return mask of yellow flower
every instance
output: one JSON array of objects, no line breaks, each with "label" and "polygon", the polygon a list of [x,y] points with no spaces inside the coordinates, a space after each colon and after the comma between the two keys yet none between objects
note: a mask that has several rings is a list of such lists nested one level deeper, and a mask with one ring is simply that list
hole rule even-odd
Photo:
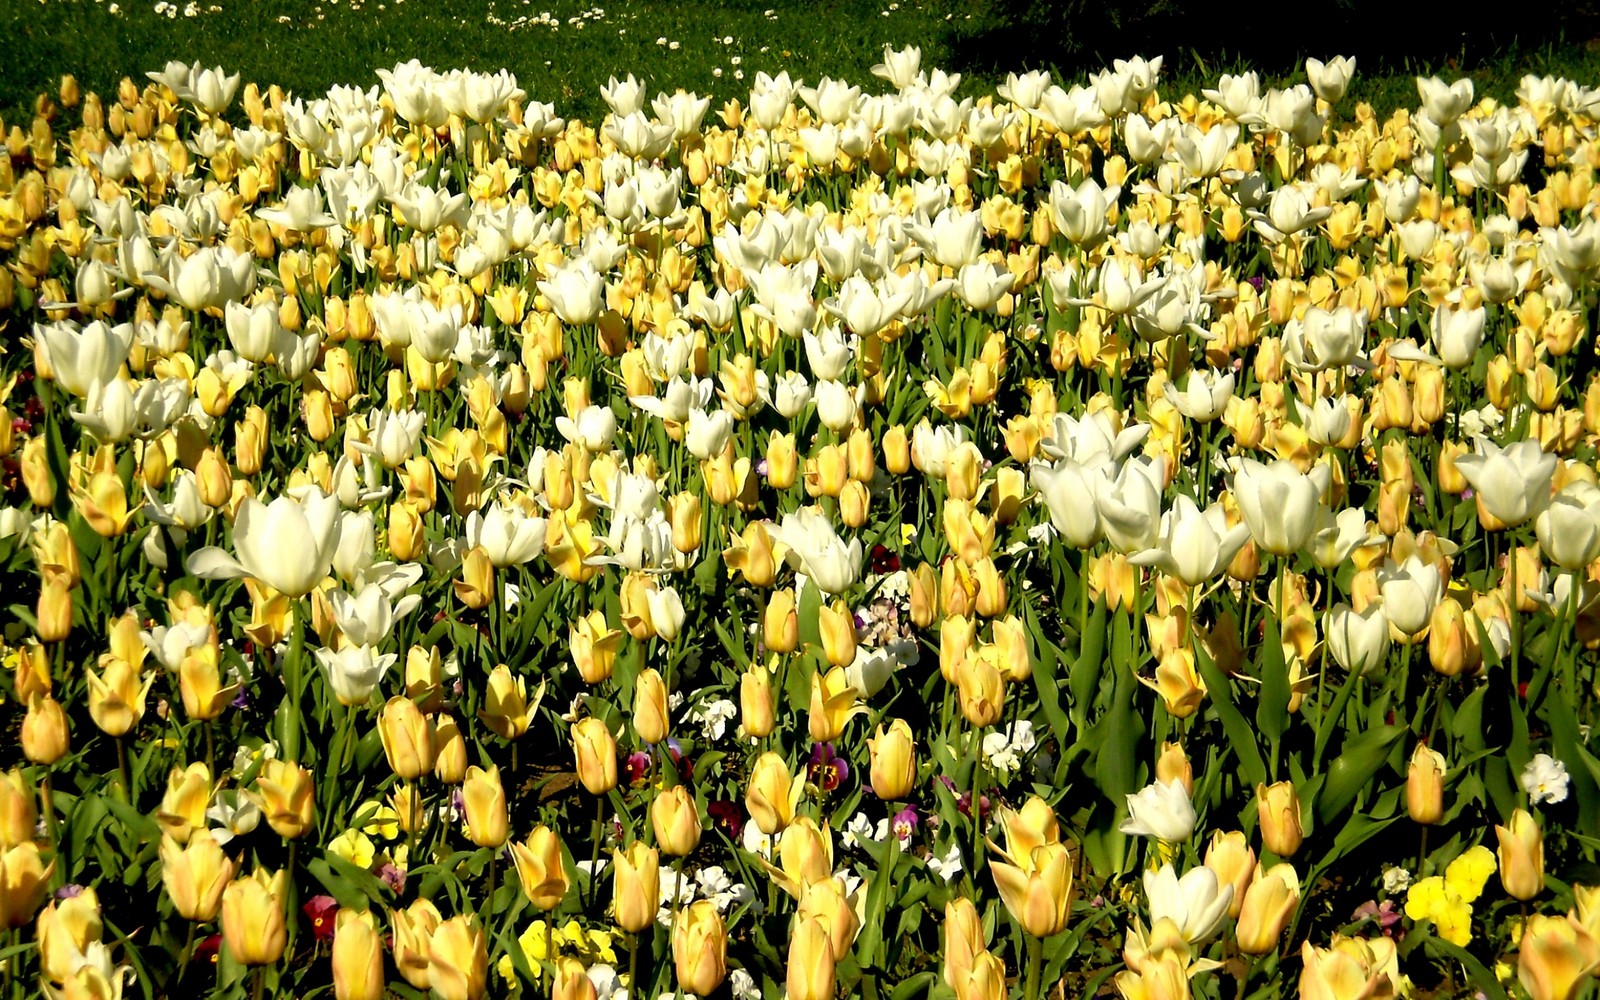
[{"label": "yellow flower", "polygon": [[[1415,921],[1432,921],[1441,939],[1463,947],[1472,939],[1471,925],[1472,909],[1469,901],[1463,898],[1449,883],[1446,877],[1430,876],[1412,885],[1408,892],[1405,905],[1406,915]],[[1457,881],[1463,881],[1474,876],[1458,874]],[[1477,886],[1480,892],[1483,883],[1480,879]]]},{"label": "yellow flower", "polygon": [[330,851],[362,869],[370,868],[376,858],[372,841],[358,829],[350,829],[335,838],[328,846]]},{"label": "yellow flower", "polygon": [[1449,864],[1444,877],[1446,888],[1465,902],[1471,903],[1481,894],[1488,879],[1496,870],[1496,859],[1493,851],[1481,845],[1476,845],[1463,853]]},{"label": "yellow flower", "polygon": [[364,804],[357,812],[361,832],[386,840],[391,840],[400,836],[399,815],[391,808],[379,802],[370,801]]}]

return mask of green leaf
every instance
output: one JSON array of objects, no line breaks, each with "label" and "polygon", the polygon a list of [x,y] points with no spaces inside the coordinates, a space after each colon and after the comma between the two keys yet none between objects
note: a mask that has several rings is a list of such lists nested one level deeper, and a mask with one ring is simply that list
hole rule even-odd
[{"label": "green leaf", "polygon": [[1267,772],[1254,731],[1233,702],[1232,682],[1201,647],[1196,649],[1196,661],[1207,688],[1208,700],[1220,720],[1229,739],[1229,744],[1238,760],[1241,776],[1250,787],[1266,782]]},{"label": "green leaf", "polygon": [[1317,802],[1316,812],[1320,821],[1326,822],[1346,811],[1361,791],[1369,786],[1373,777],[1386,758],[1390,747],[1405,730],[1398,726],[1384,726],[1361,734],[1345,742],[1338,757],[1327,771],[1327,778]]}]

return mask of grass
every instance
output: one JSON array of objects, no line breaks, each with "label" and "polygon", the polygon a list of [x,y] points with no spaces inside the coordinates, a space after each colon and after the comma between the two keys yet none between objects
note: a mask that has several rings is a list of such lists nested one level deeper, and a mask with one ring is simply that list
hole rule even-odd
[{"label": "grass", "polygon": [[[1256,67],[1270,83],[1299,82],[1302,55],[1365,50],[1354,34],[1322,49],[1241,47],[1234,53],[1200,53],[1172,40],[1180,34],[1108,36],[1098,52],[1073,41],[1064,24],[1053,41],[1006,4],[974,5],[948,0],[598,0],[598,6],[566,0],[179,0],[0,0],[0,29],[11,43],[0,67],[0,114],[11,124],[31,116],[34,95],[54,91],[62,73],[74,73],[84,89],[109,94],[124,75],[141,82],[171,58],[223,66],[263,85],[276,83],[299,95],[318,95],[334,84],[373,85],[374,71],[414,57],[437,68],[510,69],[533,99],[554,102],[559,113],[592,118],[604,110],[597,91],[609,76],[635,73],[655,90],[682,87],[723,100],[744,96],[757,71],[783,71],[813,81],[827,74],[871,86],[870,69],[885,45],[919,44],[925,64],[963,71],[967,93],[990,91],[1011,69],[1051,68],[1070,81],[1117,55],[1164,53],[1167,94],[1198,90],[1224,72]],[[1416,103],[1413,74],[1471,75],[1482,94],[1510,98],[1523,72],[1558,74],[1600,85],[1600,50],[1560,37],[1490,50],[1435,51],[1432,60],[1406,55],[1364,59],[1350,97],[1385,110]],[[1018,45],[1019,25],[1030,32],[1034,44]]]}]

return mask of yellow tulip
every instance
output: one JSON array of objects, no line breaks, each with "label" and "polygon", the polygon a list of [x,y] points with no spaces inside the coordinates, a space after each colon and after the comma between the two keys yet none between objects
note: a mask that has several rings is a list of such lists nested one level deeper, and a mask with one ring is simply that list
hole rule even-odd
[{"label": "yellow tulip", "polygon": [[1303,838],[1299,799],[1291,782],[1281,781],[1269,786],[1264,784],[1257,785],[1258,817],[1263,844],[1271,852],[1285,858],[1293,856],[1298,850]]},{"label": "yellow tulip", "polygon": [[674,920],[671,936],[672,953],[679,987],[686,992],[707,997],[726,979],[727,932],[712,900],[698,900],[680,912]]},{"label": "yellow tulip", "polygon": [[0,854],[0,926],[10,929],[22,927],[32,920],[35,912],[44,900],[55,861],[47,868],[43,865],[38,845],[30,841],[11,847]]},{"label": "yellow tulip", "polygon": [[653,925],[656,919],[660,897],[660,867],[658,850],[636,840],[627,850],[614,852],[614,918],[618,926],[630,933],[640,933]]},{"label": "yellow tulip", "polygon": [[222,894],[221,919],[223,938],[232,957],[243,965],[254,966],[274,964],[283,956],[286,940],[286,929],[283,896],[286,886],[285,873],[273,874],[264,869],[258,869],[249,876],[238,878],[228,884]]},{"label": "yellow tulip", "polygon": [[515,740],[527,732],[544,692],[544,683],[539,687],[530,703],[526,693],[526,686],[523,676],[514,676],[507,665],[499,664],[490,672],[483,708],[478,717],[496,734],[507,740]]},{"label": "yellow tulip", "polygon": [[1570,916],[1562,917],[1534,913],[1524,925],[1520,944],[1517,969],[1518,979],[1534,1000],[1572,1000],[1580,986],[1600,965],[1600,942],[1577,921]]},{"label": "yellow tulip", "polygon": [[93,887],[85,887],[75,895],[51,903],[39,914],[36,932],[39,947],[41,968],[46,978],[56,983],[66,982],[90,944],[100,942],[103,927],[98,897]]},{"label": "yellow tulip", "polygon": [[603,795],[618,785],[618,752],[616,742],[604,720],[591,716],[583,719],[573,725],[572,734],[576,771],[583,786],[591,795]]},{"label": "yellow tulip", "polygon": [[701,825],[697,805],[685,785],[676,785],[659,793],[651,803],[650,814],[653,831],[662,851],[671,856],[683,857],[692,853],[700,841]]},{"label": "yellow tulip", "polygon": [[393,774],[405,781],[414,781],[433,770],[435,759],[434,734],[432,723],[409,698],[397,695],[387,701],[379,717],[380,739]]},{"label": "yellow tulip", "polygon": [[1244,899],[1238,919],[1236,938],[1239,949],[1249,955],[1264,955],[1276,949],[1284,929],[1295,910],[1300,897],[1300,885],[1298,877],[1292,866],[1282,862],[1265,871],[1258,864]]},{"label": "yellow tulip", "polygon": [[469,838],[478,847],[500,848],[509,838],[509,814],[506,796],[500,777],[498,766],[492,764],[487,770],[473,765],[467,769],[462,791]]},{"label": "yellow tulip", "polygon": [[19,767],[13,767],[10,771],[0,774],[0,850],[4,850],[33,840],[38,818],[33,792]]},{"label": "yellow tulip", "polygon": [[870,777],[874,794],[880,799],[887,801],[904,800],[915,785],[917,765],[915,745],[909,725],[904,720],[894,719],[887,731],[880,725],[874,738],[868,740],[871,763]]},{"label": "yellow tulip", "polygon": [[777,753],[769,751],[762,754],[751,768],[745,798],[746,809],[761,832],[768,835],[778,834],[792,822],[803,790],[803,784],[794,780],[784,759]]},{"label": "yellow tulip", "polygon": [[442,916],[432,902],[420,897],[407,909],[392,911],[393,949],[395,964],[405,981],[416,989],[425,990],[430,987],[430,950],[432,935],[442,922]]},{"label": "yellow tulip", "polygon": [[670,731],[668,703],[668,693],[663,679],[659,672],[652,668],[645,668],[637,677],[634,690],[633,711],[634,729],[641,740],[648,744],[656,744],[665,740]]},{"label": "yellow tulip", "polygon": [[1496,826],[1495,831],[1499,841],[1498,857],[1502,882],[1508,894],[1517,899],[1527,901],[1536,897],[1544,889],[1544,873],[1542,833],[1536,820],[1526,810],[1518,809],[1512,815],[1507,826]]},{"label": "yellow tulip", "polygon": [[1068,847],[1056,842],[1036,847],[1027,858],[1028,869],[997,861],[990,861],[990,870],[1007,910],[1028,934],[1041,938],[1049,937],[1065,929],[1070,912],[1073,869]]},{"label": "yellow tulip", "polygon": [[532,830],[525,842],[511,844],[514,864],[525,895],[537,909],[552,910],[565,898],[569,884],[563,861],[562,845],[556,833],[546,826],[540,825]]},{"label": "yellow tulip", "polygon": [[[836,666],[824,674],[819,669],[812,676],[808,721],[809,733],[814,742],[831,742],[839,738],[849,718],[857,712],[856,702],[858,692],[850,684],[844,667]],[[830,612],[824,608],[820,611],[825,618]],[[853,620],[849,627],[853,634]]]},{"label": "yellow tulip", "polygon": [[428,952],[428,975],[430,987],[443,1000],[478,1000],[486,994],[488,957],[486,935],[474,916],[457,916],[441,922],[430,937]]},{"label": "yellow tulip", "polygon": [[257,791],[253,797],[273,830],[286,839],[294,839],[303,835],[313,827],[315,806],[312,774],[296,763],[273,759],[265,762],[257,780]]},{"label": "yellow tulip", "polygon": [[786,980],[787,996],[792,1000],[833,1000],[836,994],[835,958],[827,930],[820,921],[814,918],[798,919],[789,943]]},{"label": "yellow tulip", "polygon": [[166,791],[156,818],[164,834],[181,844],[187,842],[192,830],[207,828],[206,811],[210,804],[213,789],[210,771],[203,762],[197,762],[182,770],[174,768],[169,775]]},{"label": "yellow tulip", "polygon": [[375,925],[373,915],[369,912],[341,908],[336,915],[331,957],[335,1000],[381,1000],[385,992],[382,938]]}]

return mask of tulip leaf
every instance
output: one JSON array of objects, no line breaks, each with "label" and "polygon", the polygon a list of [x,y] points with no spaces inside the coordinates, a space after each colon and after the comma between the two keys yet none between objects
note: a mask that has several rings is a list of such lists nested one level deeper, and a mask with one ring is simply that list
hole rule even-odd
[{"label": "tulip leaf", "polygon": [[1233,750],[1238,759],[1242,777],[1245,784],[1252,787],[1266,781],[1267,772],[1254,731],[1233,702],[1231,681],[1202,648],[1197,648],[1196,659],[1207,689],[1209,700],[1223,726]]},{"label": "tulip leaf", "polygon": [[1477,687],[1455,708],[1451,731],[1464,749],[1474,752],[1482,752],[1486,750],[1483,721],[1483,703],[1490,686],[1485,684]]},{"label": "tulip leaf", "polygon": [[925,971],[914,975],[897,985],[890,994],[891,1000],[908,1000],[912,997],[922,995],[937,978],[934,973]]},{"label": "tulip leaf", "polygon": [[1255,720],[1260,731],[1275,745],[1282,737],[1287,729],[1289,716],[1288,709],[1292,693],[1288,673],[1288,668],[1281,642],[1277,640],[1278,622],[1276,616],[1268,616],[1265,634],[1269,637],[1262,645],[1262,653],[1258,662],[1261,685]]},{"label": "tulip leaf", "polygon": [[1344,744],[1338,757],[1327,770],[1327,778],[1317,802],[1316,814],[1325,823],[1346,811],[1363,789],[1367,788],[1373,777],[1386,758],[1390,747],[1405,730],[1398,726],[1385,726],[1369,730],[1349,740]]},{"label": "tulip leaf", "polygon": [[1487,968],[1474,956],[1463,948],[1432,934],[1426,940],[1424,946],[1426,950],[1442,954],[1460,963],[1466,970],[1479,994],[1489,1000],[1508,1000],[1508,995],[1492,972]]},{"label": "tulip leaf", "polygon": [[1053,732],[1064,748],[1067,744],[1070,725],[1067,715],[1060,705],[1058,671],[1064,657],[1060,649],[1044,637],[1033,603],[1029,601],[1024,603],[1024,611],[1030,636],[1037,637],[1039,648],[1036,652],[1033,676],[1041,707]]},{"label": "tulip leaf", "polygon": [[1069,692],[1071,696],[1070,710],[1073,722],[1081,729],[1086,723],[1089,710],[1098,687],[1103,666],[1103,654],[1108,610],[1104,602],[1096,601],[1091,617],[1080,640],[1078,655],[1072,665],[1068,680]]},{"label": "tulip leaf", "polygon": [[[364,894],[340,874],[334,871],[328,861],[321,858],[313,858],[307,862],[306,868],[338,902],[340,906],[353,909],[365,909],[366,901]],[[325,853],[326,859],[337,859],[336,855]]]}]

